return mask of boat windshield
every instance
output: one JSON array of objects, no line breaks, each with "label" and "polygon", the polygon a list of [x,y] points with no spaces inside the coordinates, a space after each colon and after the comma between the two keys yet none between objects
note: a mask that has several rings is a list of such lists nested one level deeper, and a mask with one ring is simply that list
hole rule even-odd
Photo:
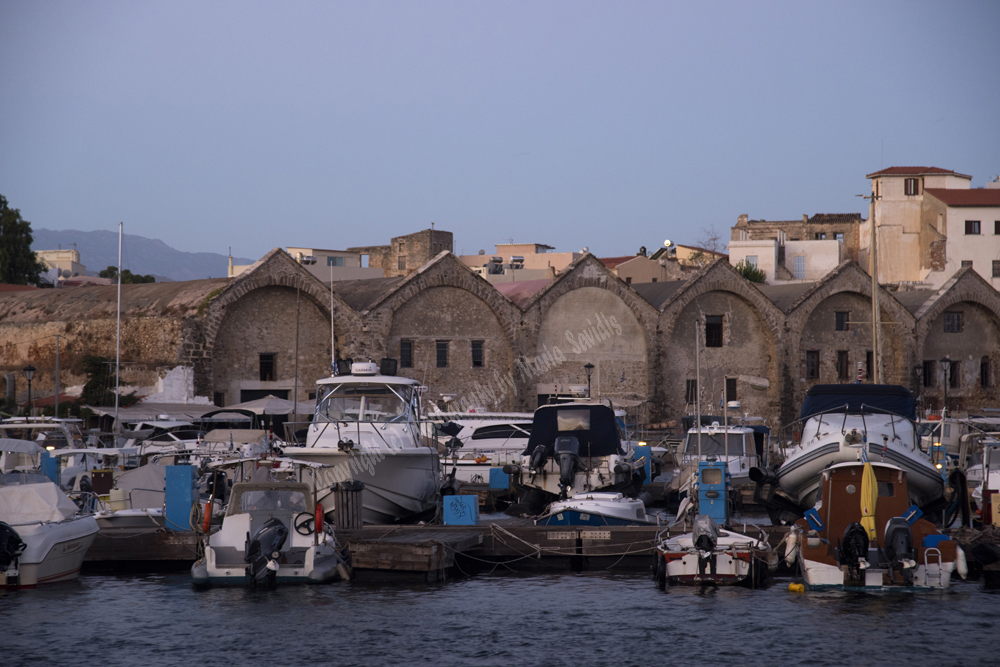
[{"label": "boat windshield", "polygon": [[385,385],[371,385],[363,386],[339,385],[332,389],[319,403],[317,409],[317,417],[322,420],[345,422],[350,421],[385,422],[406,421],[412,388],[404,385],[392,387]]},{"label": "boat windshield", "polygon": [[[725,456],[728,441],[728,455],[733,456],[744,456],[743,442],[744,442],[743,434],[737,433],[709,433],[702,430],[701,437],[701,456]],[[698,451],[698,432],[689,432],[685,446],[684,454],[697,455]]]},{"label": "boat windshield", "polygon": [[300,512],[307,512],[307,504],[305,496],[301,491],[269,490],[253,490],[244,492],[240,498],[240,508],[242,512],[246,512],[258,510],[282,510]]}]

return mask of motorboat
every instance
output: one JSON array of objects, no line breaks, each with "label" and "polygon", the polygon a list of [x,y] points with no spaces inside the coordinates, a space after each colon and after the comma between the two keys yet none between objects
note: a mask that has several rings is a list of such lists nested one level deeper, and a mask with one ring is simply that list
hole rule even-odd
[{"label": "motorboat", "polygon": [[800,443],[787,451],[785,460],[776,471],[759,468],[751,471],[751,478],[760,483],[775,477],[778,487],[803,510],[812,507],[817,501],[823,471],[833,464],[859,461],[864,454],[871,460],[897,465],[909,475],[908,490],[913,504],[926,508],[940,500],[944,492],[943,473],[920,448],[914,423],[915,403],[912,394],[903,386],[889,385],[846,384],[842,385],[816,385],[810,389],[802,406],[800,420],[794,424],[801,424]]},{"label": "motorboat", "polygon": [[503,471],[513,476],[511,483],[520,501],[507,511],[515,513],[525,510],[537,515],[544,507],[557,500],[566,500],[575,494],[599,491],[623,493],[628,496],[637,496],[645,477],[644,460],[634,461],[634,449],[626,449],[620,424],[612,407],[607,404],[592,402],[576,402],[541,406],[535,411],[528,443],[518,462],[505,465]]},{"label": "motorboat", "polygon": [[986,445],[982,452],[982,462],[978,464],[979,470],[978,477],[980,481],[975,487],[971,495],[972,499],[979,505],[981,518],[983,525],[1000,525],[997,519],[1000,514],[1000,442],[991,442]]},{"label": "motorboat", "polygon": [[226,513],[220,529],[203,539],[203,556],[191,566],[192,580],[197,585],[241,585],[320,584],[348,577],[344,559],[338,552],[331,527],[325,523],[322,505],[315,504],[312,486],[306,483],[291,481],[237,482],[232,488]]},{"label": "motorboat", "polygon": [[454,479],[460,484],[485,484],[489,482],[490,470],[518,461],[528,442],[533,417],[531,413],[439,413],[429,415],[434,421],[443,420],[443,425],[450,424],[460,428],[454,436],[445,435],[451,445],[449,449],[450,456],[442,461],[449,473],[454,472]]},{"label": "motorboat", "polygon": [[629,498],[620,493],[589,492],[577,494],[566,500],[553,502],[541,516],[535,520],[535,525],[558,526],[620,526],[657,525],[657,518],[647,514],[643,501],[636,498]]},{"label": "motorboat", "polygon": [[[312,422],[307,425],[304,445],[283,447],[284,455],[295,459],[328,464],[328,468],[317,470],[318,497],[332,519],[333,503],[332,489],[334,484],[351,480],[364,482],[362,519],[369,524],[386,524],[432,512],[436,509],[442,478],[439,452],[431,438],[422,437],[420,425],[420,384],[415,380],[395,375],[395,364],[386,360],[380,365],[370,362],[357,362],[350,365],[350,373],[322,379],[317,382],[316,411]],[[286,428],[296,429],[298,425],[286,423]]]},{"label": "motorboat", "polygon": [[805,586],[809,589],[837,588],[868,591],[891,590],[924,590],[948,588],[953,572],[957,571],[962,578],[966,575],[965,555],[960,546],[922,517],[919,508],[911,504],[908,489],[910,474],[899,466],[884,462],[850,461],[831,465],[821,473],[821,501],[794,524],[786,542],[785,559],[790,565],[798,561]]},{"label": "motorboat", "polygon": [[[85,554],[99,531],[94,516],[80,514],[77,505],[48,477],[37,472],[20,470],[0,473],[0,586],[21,588],[72,580],[78,577]],[[12,439],[1,439],[0,449],[6,453],[15,452],[41,457],[43,450],[32,442]]]},{"label": "motorboat", "polygon": [[719,585],[743,584],[757,588],[765,586],[778,562],[764,532],[760,529],[757,537],[719,526],[711,515],[701,514],[694,519],[692,532],[659,538],[656,549],[657,556],[655,577],[658,584]]},{"label": "motorboat", "polygon": [[690,468],[696,468],[698,461],[725,461],[732,484],[739,485],[750,483],[749,474],[750,468],[767,466],[770,443],[770,429],[762,424],[750,424],[735,422],[724,422],[715,417],[701,420],[709,423],[689,428],[679,457],[681,465]]}]

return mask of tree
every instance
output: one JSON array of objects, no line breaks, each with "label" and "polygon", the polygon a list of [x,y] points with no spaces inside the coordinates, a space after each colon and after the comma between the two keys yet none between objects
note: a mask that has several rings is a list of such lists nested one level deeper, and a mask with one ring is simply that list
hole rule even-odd
[{"label": "tree", "polygon": [[744,260],[742,260],[733,268],[745,278],[751,282],[762,284],[766,284],[766,273],[762,270],[753,265],[749,264]]},{"label": "tree", "polygon": [[[122,284],[156,283],[154,275],[146,275],[134,274],[128,269],[122,270]],[[117,267],[109,266],[108,268],[99,272],[99,277],[116,280],[118,276],[118,272]]]},{"label": "tree", "polygon": [[30,222],[23,220],[19,210],[9,208],[7,199],[0,195],[0,283],[24,285],[39,285],[42,273],[46,270],[45,265],[39,261],[31,248],[33,240]]},{"label": "tree", "polygon": [[[113,360],[95,355],[85,355],[81,360],[80,364],[87,379],[82,391],[80,402],[96,406],[113,406],[115,402],[116,377],[113,371]],[[126,407],[137,402],[138,398],[134,392],[119,395],[119,407]]]}]

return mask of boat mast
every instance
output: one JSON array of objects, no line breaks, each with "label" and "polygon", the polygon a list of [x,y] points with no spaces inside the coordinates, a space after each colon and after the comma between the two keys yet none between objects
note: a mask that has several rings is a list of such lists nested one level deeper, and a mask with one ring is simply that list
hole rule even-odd
[{"label": "boat mast", "polygon": [[695,341],[696,363],[696,408],[697,430],[697,447],[698,461],[700,461],[702,453],[701,438],[701,417],[700,396],[701,392],[700,381],[700,352],[699,323],[696,319],[695,324]]},{"label": "boat mast", "polygon": [[872,331],[873,359],[872,380],[874,384],[881,384],[883,380],[881,370],[880,330],[879,303],[879,288],[877,254],[876,242],[877,242],[875,203],[874,194],[871,201],[871,262],[872,294]]},{"label": "boat mast", "polygon": [[116,343],[116,377],[115,400],[115,427],[116,433],[120,428],[118,419],[119,417],[119,400],[120,378],[120,350],[121,328],[121,295],[122,273],[122,245],[123,223],[119,222],[118,268],[117,301],[117,320]]}]

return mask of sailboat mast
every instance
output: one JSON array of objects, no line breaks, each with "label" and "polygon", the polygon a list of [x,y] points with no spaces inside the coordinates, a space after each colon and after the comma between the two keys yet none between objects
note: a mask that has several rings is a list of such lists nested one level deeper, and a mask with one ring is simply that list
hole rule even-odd
[{"label": "sailboat mast", "polygon": [[877,241],[875,204],[877,197],[873,195],[871,202],[871,258],[872,300],[872,333],[873,357],[872,380],[874,384],[881,384],[884,380],[882,372],[882,363],[880,343],[880,318],[877,249],[876,245]]},{"label": "sailboat mast", "polygon": [[122,258],[122,237],[123,223],[119,222],[118,268],[117,305],[116,357],[116,377],[115,400],[115,429],[118,431],[120,374],[121,308]]}]

